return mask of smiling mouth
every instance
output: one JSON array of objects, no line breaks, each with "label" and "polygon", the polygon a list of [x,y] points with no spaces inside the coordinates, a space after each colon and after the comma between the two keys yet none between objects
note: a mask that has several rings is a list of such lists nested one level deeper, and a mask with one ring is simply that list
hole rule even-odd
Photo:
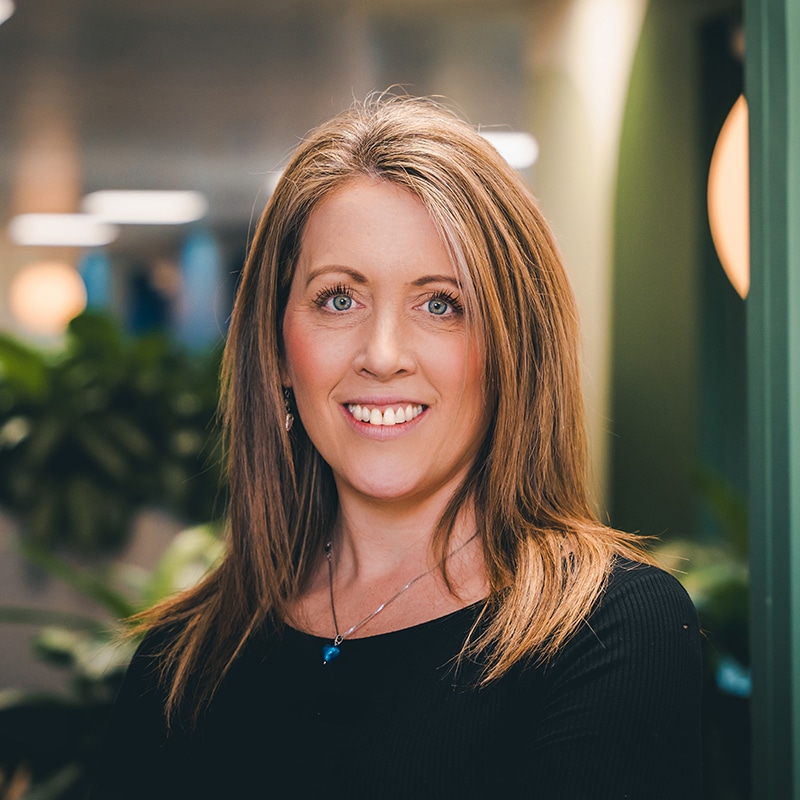
[{"label": "smiling mouth", "polygon": [[421,405],[415,405],[409,404],[405,406],[399,405],[395,407],[389,407],[382,411],[378,408],[357,404],[348,404],[346,407],[350,414],[358,421],[377,426],[392,426],[409,422],[421,414],[425,407]]}]

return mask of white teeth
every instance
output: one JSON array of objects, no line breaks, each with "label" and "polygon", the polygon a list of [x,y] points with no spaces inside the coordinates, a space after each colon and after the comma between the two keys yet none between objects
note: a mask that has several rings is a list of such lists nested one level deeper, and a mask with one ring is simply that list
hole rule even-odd
[{"label": "white teeth", "polygon": [[356,420],[379,426],[391,426],[410,421],[422,413],[423,406],[410,404],[404,407],[388,408],[383,412],[376,408],[371,408],[357,404],[351,404],[346,407]]}]

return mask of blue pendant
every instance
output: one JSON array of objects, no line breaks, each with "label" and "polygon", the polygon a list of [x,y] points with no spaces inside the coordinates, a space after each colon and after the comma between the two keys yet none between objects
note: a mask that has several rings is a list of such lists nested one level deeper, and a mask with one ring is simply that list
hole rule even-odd
[{"label": "blue pendant", "polygon": [[340,653],[340,648],[335,645],[324,645],[322,648],[323,664],[327,664],[339,657]]}]

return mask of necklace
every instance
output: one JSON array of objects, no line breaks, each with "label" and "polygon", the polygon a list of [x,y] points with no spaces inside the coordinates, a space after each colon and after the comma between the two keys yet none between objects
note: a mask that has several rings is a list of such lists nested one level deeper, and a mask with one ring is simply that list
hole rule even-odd
[{"label": "necklace", "polygon": [[323,665],[330,663],[340,655],[340,645],[348,637],[367,623],[382,611],[416,583],[426,577],[443,564],[452,556],[459,552],[478,535],[477,531],[458,547],[446,555],[444,560],[412,579],[387,600],[380,605],[373,611],[343,633],[340,633],[335,609],[333,583],[332,546],[332,541],[328,541],[325,546],[325,553],[328,565],[330,600],[335,633],[332,644],[323,645],[322,649]]}]

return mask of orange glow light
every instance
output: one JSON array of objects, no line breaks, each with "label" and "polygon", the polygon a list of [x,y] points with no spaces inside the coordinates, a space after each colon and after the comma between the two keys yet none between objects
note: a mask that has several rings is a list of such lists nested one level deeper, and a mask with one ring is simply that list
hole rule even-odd
[{"label": "orange glow light", "polygon": [[12,314],[25,328],[34,333],[51,336],[60,334],[64,331],[68,322],[86,307],[86,291],[81,277],[73,267],[63,262],[40,262],[25,267],[14,276],[9,291],[8,300]]},{"label": "orange glow light", "polygon": [[711,232],[716,250],[726,274],[737,292],[744,299],[747,295],[750,283],[749,173],[748,144],[748,110],[744,96],[740,96],[729,113],[721,130],[712,156],[708,181],[708,209]]}]

